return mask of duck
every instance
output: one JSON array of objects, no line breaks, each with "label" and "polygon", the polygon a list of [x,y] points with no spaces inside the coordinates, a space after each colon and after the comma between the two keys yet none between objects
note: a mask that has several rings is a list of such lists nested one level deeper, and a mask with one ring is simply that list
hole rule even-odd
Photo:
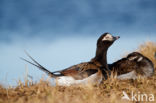
[{"label": "duck", "polygon": [[113,63],[108,65],[110,70],[116,72],[117,74],[117,79],[124,80],[129,79],[133,79],[133,80],[138,78],[141,77],[145,78],[147,77],[151,77],[154,73],[154,65],[152,61],[150,59],[138,52],[133,52],[129,54],[128,55],[128,56],[121,59]]},{"label": "duck", "polygon": [[26,55],[34,62],[31,62],[23,58],[20,58],[23,60],[35,66],[39,69],[43,71],[49,75],[50,77],[54,78],[56,85],[61,86],[66,86],[77,85],[96,84],[100,84],[104,77],[105,70],[108,70],[107,57],[107,51],[108,49],[114,42],[115,41],[121,37],[117,36],[114,36],[108,32],[103,34],[98,38],[97,43],[96,52],[95,57],[90,60],[91,61],[85,62],[84,62],[74,65],[62,70],[52,72],[47,69],[40,64],[26,52]]}]

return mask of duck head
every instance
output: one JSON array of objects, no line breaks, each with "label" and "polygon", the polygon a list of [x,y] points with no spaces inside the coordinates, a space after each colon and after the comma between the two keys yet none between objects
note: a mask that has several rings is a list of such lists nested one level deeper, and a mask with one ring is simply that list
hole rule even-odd
[{"label": "duck head", "polygon": [[102,34],[99,38],[97,42],[97,47],[104,48],[109,48],[114,42],[115,41],[121,37],[118,36],[114,36],[107,32],[107,33]]},{"label": "duck head", "polygon": [[107,51],[108,49],[116,40],[120,38],[119,36],[114,36],[107,32],[107,33],[102,34],[97,41],[97,46],[95,60],[99,61],[104,67],[108,69],[107,60]]}]

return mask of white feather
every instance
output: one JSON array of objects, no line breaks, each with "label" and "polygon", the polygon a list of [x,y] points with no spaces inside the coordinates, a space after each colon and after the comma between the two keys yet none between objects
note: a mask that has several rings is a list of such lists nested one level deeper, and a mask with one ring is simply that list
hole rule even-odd
[{"label": "white feather", "polygon": [[137,77],[136,72],[135,71],[131,71],[131,72],[124,74],[120,74],[122,75],[117,76],[117,79],[123,80],[130,79],[136,79]]},{"label": "white feather", "polygon": [[69,76],[62,76],[55,79],[57,85],[62,86],[69,86],[77,84],[83,85],[92,84],[99,84],[102,80],[102,76],[99,78],[98,74],[96,73],[88,77],[81,80],[75,80],[73,77]]},{"label": "white feather", "polygon": [[111,34],[108,34],[104,37],[103,37],[102,41],[108,40],[111,41],[113,40],[113,38]]},{"label": "white feather", "polygon": [[138,57],[136,56],[128,58],[130,61],[136,59]]},{"label": "white feather", "polygon": [[141,57],[136,61],[138,62],[142,61],[143,57]]}]

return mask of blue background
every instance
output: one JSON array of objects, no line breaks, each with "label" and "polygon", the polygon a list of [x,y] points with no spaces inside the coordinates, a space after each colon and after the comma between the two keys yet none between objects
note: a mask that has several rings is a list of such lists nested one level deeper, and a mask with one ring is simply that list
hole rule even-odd
[{"label": "blue background", "polygon": [[112,45],[108,52],[108,62],[111,63],[119,59],[126,54],[133,51],[137,49],[138,46],[146,41],[156,41],[156,0],[97,0],[99,1],[91,0],[43,0],[2,0],[0,2],[0,83],[4,85],[15,85],[17,80],[24,78],[27,70],[29,75],[33,76],[33,80],[35,81],[42,77],[45,74],[34,67],[26,63],[19,59],[19,57],[23,57],[29,59],[24,55],[24,50],[26,50],[36,59],[47,68],[52,71],[63,69],[70,66],[81,62],[88,61],[95,55],[96,41],[101,34],[105,32],[109,32],[115,35],[121,36],[121,38]]}]

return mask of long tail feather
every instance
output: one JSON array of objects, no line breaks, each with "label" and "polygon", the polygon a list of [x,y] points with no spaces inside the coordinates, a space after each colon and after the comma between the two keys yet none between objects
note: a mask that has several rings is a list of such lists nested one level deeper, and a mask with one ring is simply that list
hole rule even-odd
[{"label": "long tail feather", "polygon": [[[51,72],[41,65],[34,59],[25,50],[26,55],[32,60],[34,63],[31,62],[23,58],[21,58],[23,60],[35,66],[39,69],[43,71],[48,74],[49,76],[54,77],[54,78],[57,77],[58,75],[56,75]],[[35,63],[36,63],[36,64]]]},{"label": "long tail feather", "polygon": [[19,58],[21,59],[37,67],[39,68],[41,67],[37,65],[21,57]]},{"label": "long tail feather", "polygon": [[46,70],[47,71],[49,70],[46,69],[35,60],[25,51],[26,55],[34,62],[40,67]]}]

